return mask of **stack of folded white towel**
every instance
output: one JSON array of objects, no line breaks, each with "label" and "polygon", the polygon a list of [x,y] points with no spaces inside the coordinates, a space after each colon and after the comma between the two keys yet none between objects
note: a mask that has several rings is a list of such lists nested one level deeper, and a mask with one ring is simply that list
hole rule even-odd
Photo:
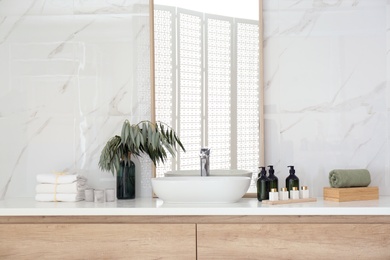
[{"label": "stack of folded white towel", "polygon": [[84,199],[84,191],[87,187],[87,179],[84,177],[76,174],[58,173],[52,174],[39,174],[35,177],[38,183],[36,187],[36,193],[35,200],[40,201],[61,201],[72,202],[79,201]]}]

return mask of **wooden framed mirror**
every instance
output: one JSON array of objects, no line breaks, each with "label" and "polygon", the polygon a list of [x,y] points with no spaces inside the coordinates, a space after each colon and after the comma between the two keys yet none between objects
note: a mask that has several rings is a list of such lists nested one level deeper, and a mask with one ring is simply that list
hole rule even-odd
[{"label": "wooden framed mirror", "polygon": [[[176,158],[168,160],[164,165],[156,166],[154,177],[162,177],[165,172],[173,170],[195,170],[199,168],[199,152],[201,147],[209,147],[211,151],[210,169],[243,169],[253,172],[253,181],[257,176],[257,169],[264,164],[264,127],[263,104],[263,39],[262,0],[252,0],[243,2],[218,0],[198,1],[182,0],[178,1],[168,0],[150,0],[151,34],[151,73],[152,95],[152,120],[161,121],[173,127],[179,135],[187,152],[178,152]],[[255,192],[254,181],[249,192]]]}]

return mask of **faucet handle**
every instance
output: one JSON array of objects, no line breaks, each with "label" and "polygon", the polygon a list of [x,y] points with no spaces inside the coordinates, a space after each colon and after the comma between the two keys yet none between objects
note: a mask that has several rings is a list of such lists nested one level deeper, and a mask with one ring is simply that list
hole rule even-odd
[{"label": "faucet handle", "polygon": [[210,148],[204,147],[205,148],[201,148],[200,152],[200,156],[209,156],[210,154]]}]

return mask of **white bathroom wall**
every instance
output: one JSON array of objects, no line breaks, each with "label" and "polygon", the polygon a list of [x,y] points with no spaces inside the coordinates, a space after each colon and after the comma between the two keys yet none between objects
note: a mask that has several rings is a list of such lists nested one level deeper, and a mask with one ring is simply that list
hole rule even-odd
[{"label": "white bathroom wall", "polygon": [[[35,192],[35,178],[36,174],[63,171],[77,172],[87,177],[89,185],[96,188],[114,187],[115,181],[111,173],[100,171],[98,167],[100,152],[106,141],[112,136],[120,133],[122,123],[126,118],[135,123],[144,119],[150,119],[149,12],[149,0],[91,0],[87,1],[77,0],[72,1],[56,0],[2,0],[0,5],[0,197],[32,197]],[[137,160],[138,187],[137,196],[151,196],[150,182],[151,164],[149,160],[143,160],[142,165]]]},{"label": "white bathroom wall", "polygon": [[264,0],[265,92],[265,137],[266,163],[275,165],[279,179],[283,184],[288,174],[288,165],[294,165],[301,185],[308,185],[315,196],[322,196],[322,188],[329,185],[328,180],[329,171],[336,168],[368,168],[372,177],[372,185],[379,186],[381,195],[390,195],[390,171],[389,167],[390,155],[390,103],[390,0],[335,1],[325,0]]},{"label": "white bathroom wall", "polygon": [[[114,187],[114,180],[111,173],[101,172],[97,165],[101,149],[109,137],[119,132],[124,118],[134,122],[150,117],[148,0],[91,0],[87,1],[41,0],[1,0],[0,8],[0,197],[30,197],[34,195],[35,174],[59,171],[75,171],[87,177],[92,187]],[[328,185],[328,172],[335,168],[368,168],[372,175],[372,185],[379,186],[381,195],[390,195],[390,103],[390,0],[264,0],[265,96],[266,164],[274,164],[281,183],[288,175],[287,165],[295,165],[301,184],[309,186],[315,196],[322,196],[322,187]],[[138,166],[140,196],[150,196],[150,161],[145,160]]]}]

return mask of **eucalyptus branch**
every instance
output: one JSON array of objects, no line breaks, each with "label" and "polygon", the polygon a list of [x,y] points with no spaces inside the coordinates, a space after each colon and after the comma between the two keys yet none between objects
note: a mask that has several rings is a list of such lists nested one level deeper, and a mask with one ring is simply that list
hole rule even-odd
[{"label": "eucalyptus branch", "polygon": [[100,169],[114,173],[120,166],[120,161],[124,161],[126,162],[131,160],[132,155],[139,156],[142,152],[148,155],[155,165],[160,162],[164,163],[167,158],[167,151],[174,157],[177,150],[177,146],[185,152],[185,149],[175,131],[167,124],[160,121],[153,123],[148,120],[144,120],[132,126],[129,121],[125,120],[122,127],[121,135],[111,138],[107,143],[103,149],[100,157],[99,164]]}]

